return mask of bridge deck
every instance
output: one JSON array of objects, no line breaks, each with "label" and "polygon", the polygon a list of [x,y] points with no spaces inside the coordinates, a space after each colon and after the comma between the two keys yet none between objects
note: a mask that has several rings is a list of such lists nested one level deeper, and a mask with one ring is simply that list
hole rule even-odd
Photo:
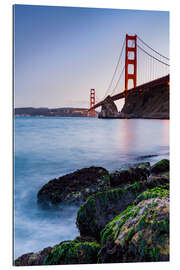
[{"label": "bridge deck", "polygon": [[[128,95],[137,93],[141,91],[143,91],[148,88],[161,85],[167,84],[169,82],[170,76],[168,75],[165,76],[152,81],[138,86],[134,88],[127,90],[129,91],[124,91],[111,97],[112,100],[114,101],[124,98],[128,93]],[[94,105],[91,109],[94,109],[102,105],[103,105],[104,101],[104,100]]]}]

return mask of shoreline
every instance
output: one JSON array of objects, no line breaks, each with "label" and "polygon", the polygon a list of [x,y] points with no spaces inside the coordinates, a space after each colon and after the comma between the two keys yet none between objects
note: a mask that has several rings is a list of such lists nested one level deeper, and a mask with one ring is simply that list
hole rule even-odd
[{"label": "shoreline", "polygon": [[[115,261],[111,261],[111,257],[105,243],[100,242],[99,233],[106,228],[111,220],[128,207],[132,206],[132,209],[136,208],[136,204],[146,208],[146,203],[149,203],[148,200],[154,201],[154,204],[161,203],[168,204],[167,200],[169,187],[169,160],[160,160],[151,167],[149,162],[142,162],[140,166],[110,173],[106,169],[99,167],[84,168],[50,181],[41,188],[37,194],[40,204],[45,200],[53,200],[50,202],[55,204],[65,202],[70,205],[77,202],[80,207],[77,216],[76,224],[81,235],[72,241],[64,241],[53,247],[46,248],[36,253],[30,253],[22,255],[15,260],[15,265],[37,265],[87,263],[96,263],[110,262],[117,262],[118,257],[121,262],[128,262],[128,257],[124,261],[114,253]],[[73,249],[77,248],[87,255],[83,262],[77,257],[75,262],[72,263],[72,258],[64,251],[64,247]],[[53,251],[58,248],[67,258],[64,263],[62,257],[57,259],[58,255]],[[168,261],[169,255],[165,256],[161,254],[158,261],[164,260]],[[133,258],[137,261],[147,261],[147,258]],[[94,203],[94,199],[101,207],[96,208],[96,204],[91,204],[91,199]],[[88,260],[89,252],[94,253],[89,262]],[[98,219],[99,215],[104,217],[104,221]],[[156,257],[153,255],[150,261],[155,261]],[[147,194],[147,190],[149,194],[147,198],[142,194]],[[52,254],[56,254],[54,258],[52,261]],[[94,219],[98,225],[94,226]],[[101,211],[101,214],[98,215],[97,211]],[[97,254],[102,254],[98,259]],[[112,209],[115,211],[112,217]],[[87,217],[87,209],[89,213]],[[140,214],[140,219],[143,217]],[[106,249],[105,254],[103,249]],[[59,195],[57,192],[59,189]],[[104,208],[104,204],[107,206]],[[84,186],[82,187],[83,182]]]},{"label": "shoreline", "polygon": [[39,118],[44,117],[50,117],[54,118],[52,117],[65,118],[91,118],[89,119],[93,118],[98,119],[96,118],[101,119],[128,119],[126,120],[131,119],[138,119],[155,120],[170,120],[170,117],[95,117],[79,116],[62,116],[56,115],[58,116],[52,115],[32,115],[34,116],[30,115],[14,115],[14,117],[41,117]]}]

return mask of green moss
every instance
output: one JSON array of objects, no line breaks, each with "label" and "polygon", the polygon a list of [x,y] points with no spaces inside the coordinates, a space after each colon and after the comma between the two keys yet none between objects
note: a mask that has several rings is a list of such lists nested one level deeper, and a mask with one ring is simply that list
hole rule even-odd
[{"label": "green moss", "polygon": [[154,245],[153,244],[152,240],[147,242],[143,237],[143,235],[141,235],[138,242],[138,255],[140,258],[144,258],[148,261],[158,261],[160,256],[160,251],[158,247]]},{"label": "green moss", "polygon": [[137,231],[139,231],[145,229],[147,227],[148,223],[146,220],[147,214],[147,213],[146,211],[144,214],[139,220],[137,227]]},{"label": "green moss", "polygon": [[127,240],[125,241],[130,241],[133,236],[135,233],[135,232],[134,228],[131,228],[128,233],[125,239]]},{"label": "green moss", "polygon": [[50,254],[46,257],[43,263],[43,265],[48,265],[67,264],[75,264],[86,263],[88,264],[97,262],[97,253],[98,253],[100,249],[100,245],[95,242],[83,242],[69,241],[67,242],[63,242],[58,246],[57,246],[51,250]]},{"label": "green moss", "polygon": [[103,176],[104,183],[106,186],[110,186],[110,176],[111,175],[107,174]]},{"label": "green moss", "polygon": [[159,249],[155,246],[152,246],[149,252],[149,254],[152,259],[152,261],[158,261],[159,259],[160,253]]},{"label": "green moss", "polygon": [[154,164],[151,168],[151,172],[153,173],[157,173],[168,172],[169,170],[169,161],[168,159],[164,159]]},{"label": "green moss", "polygon": [[141,190],[141,186],[140,182],[136,182],[132,184],[126,188],[126,190],[131,192],[135,194],[136,194]]},{"label": "green moss", "polygon": [[147,245],[147,242],[143,237],[142,235],[139,240],[138,247],[138,252],[140,257],[143,257],[147,255],[147,247],[146,249]]},{"label": "green moss", "polygon": [[150,167],[150,163],[148,162],[146,162],[142,164],[138,166],[138,167],[142,169],[147,169],[148,171]]},{"label": "green moss", "polygon": [[[116,240],[119,234],[122,227],[125,223],[130,217],[135,218],[139,212],[139,208],[138,208],[134,210],[133,209],[134,206],[132,205],[128,207],[125,210],[115,217],[112,221],[107,224],[105,228],[101,231],[101,245],[103,245],[107,242],[111,240]],[[131,231],[130,234],[128,237],[130,237],[132,233]],[[114,227],[116,226],[116,228],[114,231]]]},{"label": "green moss", "polygon": [[20,261],[15,260],[14,265],[17,266],[21,266],[19,262]]},{"label": "green moss", "polygon": [[135,211],[132,212],[132,217],[135,218],[138,214],[140,210],[141,209],[137,207]]},{"label": "green moss", "polygon": [[[159,198],[168,196],[169,194],[169,190],[168,190],[164,188],[162,188],[163,186],[161,187],[156,187],[152,189],[148,189],[144,192],[139,195],[134,202],[135,205],[139,203],[140,201],[145,200],[152,198],[154,198],[159,197]],[[167,189],[167,186],[166,187]]]},{"label": "green moss", "polygon": [[164,220],[164,219],[159,221],[155,220],[157,219],[155,218],[152,223],[152,227],[150,228],[152,228],[152,232],[156,232],[155,231],[159,234],[158,235],[162,233],[169,233],[169,220]]}]

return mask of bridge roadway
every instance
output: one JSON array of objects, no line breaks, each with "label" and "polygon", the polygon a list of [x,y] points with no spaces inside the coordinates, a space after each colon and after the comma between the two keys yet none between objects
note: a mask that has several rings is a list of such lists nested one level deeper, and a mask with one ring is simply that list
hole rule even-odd
[{"label": "bridge roadway", "polygon": [[[169,74],[165,76],[149,82],[138,86],[134,88],[127,90],[113,96],[111,96],[111,99],[114,101],[124,98],[125,98],[125,95],[129,95],[139,93],[149,88],[155,87],[156,86],[160,86],[167,85],[169,82],[170,77]],[[94,109],[104,104],[104,100],[94,105],[91,109]]]}]

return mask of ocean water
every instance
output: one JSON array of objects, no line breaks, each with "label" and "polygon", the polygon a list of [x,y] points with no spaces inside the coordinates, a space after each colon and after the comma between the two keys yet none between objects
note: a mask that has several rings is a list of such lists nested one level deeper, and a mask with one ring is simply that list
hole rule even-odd
[{"label": "ocean water", "polygon": [[72,118],[50,117],[15,117],[14,122],[14,258],[29,252],[35,252],[49,246],[52,246],[64,240],[72,240],[79,234],[75,224],[76,216],[78,208],[74,206],[68,207],[59,206],[58,208],[49,210],[41,209],[37,203],[37,191],[47,182],[52,179],[84,167],[88,167],[93,165],[102,166],[111,171],[122,168],[126,168],[140,162],[149,161],[153,163],[163,158],[169,158],[169,120],[119,119]]}]

